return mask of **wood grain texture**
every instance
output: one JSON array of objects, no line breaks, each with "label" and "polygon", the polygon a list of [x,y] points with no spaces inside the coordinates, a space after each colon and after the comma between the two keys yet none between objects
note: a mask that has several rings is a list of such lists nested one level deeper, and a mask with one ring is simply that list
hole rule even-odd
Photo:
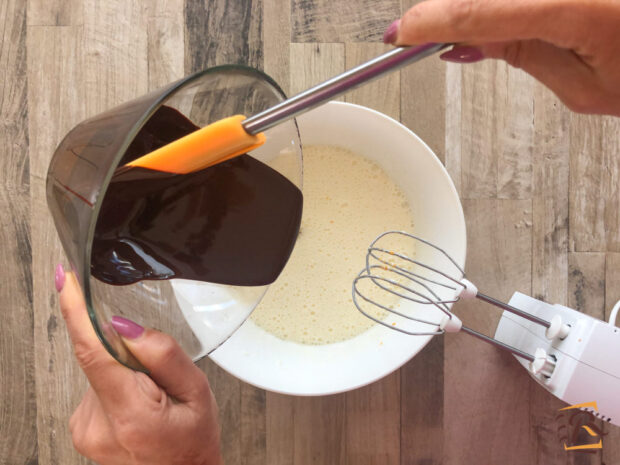
[{"label": "wood grain texture", "polygon": [[444,164],[460,196],[461,188],[462,170],[461,166],[462,156],[461,130],[462,92],[462,77],[461,66],[457,64],[448,63],[446,67],[445,136],[445,154]]},{"label": "wood grain texture", "polygon": [[291,4],[292,32],[292,42],[381,42],[384,31],[392,22],[400,16],[400,0],[386,0],[378,2],[373,0],[359,0],[355,2],[344,0],[292,0]]},{"label": "wood grain texture", "polygon": [[27,22],[29,26],[74,26],[83,24],[83,4],[82,0],[28,0],[27,5]]},{"label": "wood grain texture", "polygon": [[461,93],[462,97],[461,110],[461,156],[461,195],[463,199],[476,198],[494,198],[497,194],[497,185],[498,157],[493,145],[496,135],[495,123],[488,122],[487,115],[494,114],[494,95],[496,91],[494,79],[497,66],[503,66],[493,62],[483,62],[470,67],[462,67]]},{"label": "wood grain texture", "polygon": [[[294,95],[330,78],[344,71],[345,67],[345,49],[344,44],[334,43],[319,43],[315,44],[297,43],[291,43],[290,48],[290,63],[291,77],[290,94]],[[337,100],[343,100],[342,97]]]},{"label": "wood grain texture", "polygon": [[446,79],[445,72],[446,64],[434,56],[420,62],[416,63],[401,70],[401,121],[426,142],[443,163],[445,159],[445,123],[446,119],[445,104],[437,102],[444,102],[446,93]]},{"label": "wood grain texture", "polygon": [[0,462],[18,465],[35,463],[38,458],[36,421],[37,413],[34,371],[34,319],[32,303],[32,255],[30,223],[30,189],[28,147],[27,65],[26,56],[26,5],[19,1],[7,1],[0,4],[0,37],[9,37],[13,40],[0,43],[0,66],[4,71],[3,84],[0,88],[0,144],[4,149],[0,162],[0,209],[3,213],[0,222],[0,261],[7,272],[0,288],[0,305],[3,310],[3,316],[0,332],[0,381],[2,388],[0,395]]},{"label": "wood grain texture", "polygon": [[620,175],[620,144],[618,136],[620,125],[619,118],[571,115],[570,126],[571,140],[570,163],[571,176],[570,181],[570,233],[571,249],[577,251],[620,251],[620,193],[617,180]]},{"label": "wood grain texture", "polygon": [[263,2],[263,45],[264,53],[263,70],[275,80],[287,95],[290,95],[290,71],[289,67],[290,57],[291,27],[291,4],[290,0],[271,0]]},{"label": "wood grain texture", "polygon": [[289,465],[294,463],[294,441],[295,433],[294,410],[294,397],[291,396],[267,392],[266,397],[266,464],[271,465]]},{"label": "wood grain texture", "polygon": [[[447,465],[467,463],[514,464],[534,463],[534,451],[530,446],[530,415],[528,410],[530,379],[525,371],[512,356],[465,334],[445,335],[444,386],[444,450],[443,463]],[[477,199],[464,201],[468,232],[468,250],[467,267],[468,279],[478,284],[480,291],[498,299],[507,300],[515,290],[529,294],[531,285],[531,200],[518,200]],[[486,334],[493,334],[502,312],[478,301],[464,301],[457,304],[453,310],[466,325]]]},{"label": "wood grain texture", "polygon": [[53,283],[54,269],[57,263],[63,263],[64,256],[47,206],[45,192],[45,178],[48,165],[54,150],[66,131],[85,116],[82,67],[81,26],[56,27],[52,26],[33,26],[28,28],[28,101],[38,111],[29,113],[31,209],[33,305],[34,309],[35,377],[37,389],[37,419],[39,463],[88,463],[73,450],[68,428],[68,419],[86,388],[86,381],[71,354],[72,350],[58,305],[57,294]]},{"label": "wood grain texture", "polygon": [[96,0],[84,0],[84,61],[83,66],[86,101],[86,113],[88,117],[145,94],[148,90],[148,48],[147,43],[148,19],[146,9],[146,3],[139,0],[114,0],[103,2]]},{"label": "wood grain texture", "polygon": [[147,50],[148,84],[149,90],[157,89],[184,76],[184,54],[180,52],[185,48],[185,33],[184,0],[157,0],[147,3]]},{"label": "wood grain texture", "polygon": [[[526,199],[531,197],[531,158],[533,138],[533,83],[529,77],[501,62],[489,61],[476,64],[471,67],[463,67],[461,116],[462,154],[462,197],[467,198],[493,198]],[[490,114],[495,115],[492,122],[486,116]]]},{"label": "wood grain texture", "polygon": [[552,93],[537,83],[535,90],[536,105],[534,115],[534,152],[532,158],[533,171],[532,202],[533,213],[532,246],[535,252],[532,257],[532,295],[539,299],[566,305],[567,290],[568,217],[569,213],[568,195],[569,183],[569,113]]},{"label": "wood grain texture", "polygon": [[226,64],[242,64],[262,68],[263,61],[262,38],[262,0],[251,0],[230,2],[222,0],[185,0],[185,34],[186,38],[185,59],[185,73],[189,74],[212,66]]},{"label": "wood grain texture", "polygon": [[[345,95],[344,101],[363,105],[376,110],[398,120],[400,119],[401,114],[400,89],[401,91],[400,77],[399,73],[392,73],[373,82],[353,90]],[[345,46],[345,69],[350,69],[387,51],[391,47],[380,44],[356,43],[347,43]]]},{"label": "wood grain texture", "polygon": [[413,359],[400,369],[401,386],[400,449],[400,461],[402,465],[424,464],[433,465],[443,463],[445,434],[444,423],[444,346],[445,342],[443,338],[436,337]]},{"label": "wood grain texture", "polygon": [[306,464],[330,464],[337,465],[346,463],[347,446],[346,435],[346,407],[344,394],[322,397],[298,397],[294,399],[294,413],[293,464],[297,465]]},{"label": "wood grain texture", "polygon": [[[401,398],[400,394],[401,384],[401,374],[397,371],[381,380],[359,389],[346,393],[346,464],[373,465],[389,465],[401,463]],[[372,421],[367,420],[372,417]]]},{"label": "wood grain texture", "polygon": [[573,252],[568,255],[568,262],[569,266],[568,275],[568,287],[569,289],[567,305],[571,308],[603,320],[605,314],[605,305],[606,291],[605,286],[606,258],[604,253],[592,252]]},{"label": "wood grain texture", "polygon": [[86,117],[86,100],[83,63],[84,63],[83,36],[83,27],[79,26],[58,27],[42,26],[30,26],[28,30],[28,100],[37,110],[29,114],[29,130],[30,167],[31,175],[44,180],[47,174],[48,165],[55,148],[69,130]]},{"label": "wood grain texture", "polygon": [[[5,150],[0,158],[0,237],[5,245],[0,251],[4,272],[0,298],[5,314],[0,332],[0,464],[87,464],[73,449],[66,422],[86,389],[86,381],[72,356],[53,286],[53,267],[64,258],[45,200],[45,178],[50,157],[64,134],[82,119],[195,71],[225,63],[244,63],[266,70],[289,94],[305,89],[389,48],[380,43],[385,28],[416,1],[326,0],[110,0],[7,0],[0,2],[0,68],[4,72],[0,95],[0,141]],[[514,290],[573,307],[602,319],[620,297],[620,118],[573,115],[546,89],[521,72],[494,61],[465,66],[430,58],[346,95],[342,100],[369,106],[400,120],[423,138],[445,164],[463,198],[468,228],[468,275],[492,296],[507,300]],[[361,390],[324,398],[298,398],[265,392],[242,383],[207,360],[201,361],[219,402],[225,463],[255,465],[358,464],[457,465],[463,464],[610,465],[620,463],[620,428],[606,425],[602,455],[567,454],[559,443],[555,413],[563,404],[533,382],[513,358],[465,334],[436,338],[399,372]],[[501,312],[480,302],[459,304],[454,310],[471,326],[492,335]]]}]

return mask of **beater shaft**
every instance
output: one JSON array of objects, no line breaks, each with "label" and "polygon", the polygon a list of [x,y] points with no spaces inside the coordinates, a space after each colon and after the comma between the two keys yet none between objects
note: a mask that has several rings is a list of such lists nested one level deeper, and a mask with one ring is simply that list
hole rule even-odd
[{"label": "beater shaft", "polygon": [[547,328],[551,327],[549,322],[533,315],[518,309],[498,300],[491,297],[478,292],[476,298],[503,309]]},{"label": "beater shaft", "polygon": [[469,334],[493,345],[499,348],[507,350],[515,355],[531,362],[532,362],[536,359],[531,355],[526,353],[514,347],[510,346],[490,337],[476,331],[468,327],[462,326],[461,330]]}]

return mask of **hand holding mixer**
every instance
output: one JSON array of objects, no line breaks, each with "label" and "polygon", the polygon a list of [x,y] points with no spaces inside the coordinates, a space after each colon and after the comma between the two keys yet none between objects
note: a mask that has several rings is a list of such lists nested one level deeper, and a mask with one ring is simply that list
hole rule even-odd
[{"label": "hand holding mixer", "polygon": [[[464,271],[442,248],[414,235],[400,231],[388,231],[378,236],[369,246],[366,257],[366,266],[355,278],[352,289],[353,303],[365,316],[386,327],[410,335],[434,335],[462,331],[513,354],[539,384],[560,399],[572,405],[596,401],[597,409],[592,414],[604,421],[620,425],[620,358],[620,329],[615,324],[620,302],[613,309],[608,323],[561,305],[552,305],[517,292],[505,303],[481,293],[473,283],[466,279]],[[460,319],[450,311],[451,305],[462,299],[481,299],[504,310],[494,338],[485,335],[463,325]],[[390,304],[395,297],[401,299],[398,305]],[[429,257],[436,266],[427,265]],[[426,261],[417,257],[422,255]]]}]

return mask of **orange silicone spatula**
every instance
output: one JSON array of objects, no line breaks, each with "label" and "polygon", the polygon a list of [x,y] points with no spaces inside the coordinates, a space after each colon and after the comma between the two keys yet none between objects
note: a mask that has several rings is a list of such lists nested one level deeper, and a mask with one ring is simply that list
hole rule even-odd
[{"label": "orange silicone spatula", "polygon": [[127,164],[126,166],[148,168],[154,170],[183,174],[194,172],[243,154],[260,146],[266,141],[263,133],[252,135],[248,134],[241,124],[245,117],[241,115],[235,115],[210,124],[139,158]]},{"label": "orange silicone spatula", "polygon": [[450,44],[440,44],[430,43],[413,47],[396,48],[331,79],[326,81],[247,119],[241,115],[232,116],[213,123],[135,160],[126,165],[180,174],[194,172],[243,154],[260,146],[266,141],[263,131],[313,108],[354,88],[408,64],[412,63],[446,48]]}]

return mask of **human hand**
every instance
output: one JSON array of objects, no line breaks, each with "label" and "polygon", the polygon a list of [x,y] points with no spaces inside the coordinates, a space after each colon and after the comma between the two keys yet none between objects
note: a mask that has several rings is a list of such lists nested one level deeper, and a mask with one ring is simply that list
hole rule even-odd
[{"label": "human hand", "polygon": [[192,362],[172,337],[154,330],[146,329],[128,320],[115,316],[111,324],[123,338],[129,350],[149,371],[150,376],[129,369],[119,363],[106,351],[97,337],[89,320],[80,288],[73,273],[64,273],[60,264],[56,271],[56,286],[60,293],[60,304],[79,364],[90,382],[90,387],[71,418],[69,424],[74,446],[78,452],[101,465],[182,465],[217,465],[222,464],[219,441],[220,433],[217,418],[217,407],[206,377]]},{"label": "human hand", "polygon": [[505,59],[510,65],[523,69],[547,86],[571,109],[577,112],[620,115],[620,1],[614,0],[442,0],[428,0],[417,4],[386,30],[383,41],[397,45],[408,45],[432,42],[458,44],[455,48],[441,55],[444,60],[465,63],[475,62],[485,58]]}]

